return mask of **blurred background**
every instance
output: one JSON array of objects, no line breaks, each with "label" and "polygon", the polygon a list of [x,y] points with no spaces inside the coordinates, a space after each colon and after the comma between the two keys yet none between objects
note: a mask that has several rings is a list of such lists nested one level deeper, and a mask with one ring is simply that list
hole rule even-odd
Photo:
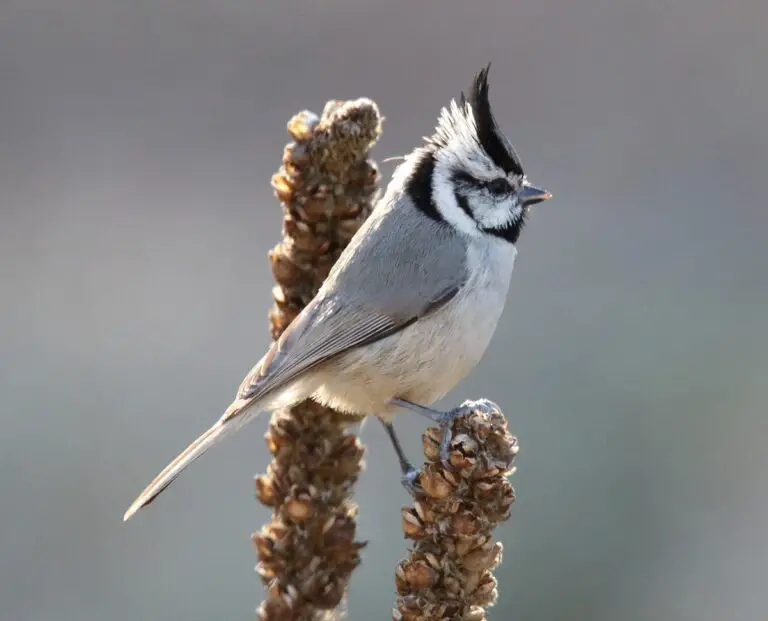
[{"label": "blurred background", "polygon": [[[0,620],[252,619],[262,593],[249,536],[269,515],[253,498],[253,475],[266,469],[265,417],[196,464],[152,509],[123,525],[122,511],[164,464],[223,412],[243,375],[267,347],[271,278],[265,253],[279,239],[280,210],[268,183],[288,139],[284,124],[299,109],[321,110],[327,98],[373,97],[387,118],[375,158],[407,153],[431,129],[438,113],[490,59],[494,111],[521,153],[531,180],[552,191],[556,199],[537,209],[524,235],[501,329],[484,362],[443,404],[486,395],[501,404],[521,442],[513,517],[498,533],[506,548],[494,620],[764,620],[768,611],[768,451],[768,242],[768,123],[765,110],[768,93],[768,4],[759,0],[585,0],[321,2],[234,0],[2,0],[0,14]],[[363,428],[369,467],[359,484],[360,537],[370,541],[349,596],[350,618],[388,618],[393,603],[393,567],[406,550],[398,510],[409,500],[400,486],[396,461],[379,424]],[[418,458],[423,421],[404,417],[397,423],[409,453]],[[384,182],[395,164],[383,163]]]}]

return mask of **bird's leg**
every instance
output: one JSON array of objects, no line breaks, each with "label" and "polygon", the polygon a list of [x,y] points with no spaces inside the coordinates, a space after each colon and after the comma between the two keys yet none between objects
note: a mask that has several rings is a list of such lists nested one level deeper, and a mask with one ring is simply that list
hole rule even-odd
[{"label": "bird's leg", "polygon": [[442,433],[440,448],[440,458],[443,466],[450,469],[450,445],[452,437],[451,429],[453,422],[457,417],[466,415],[475,410],[479,409],[489,412],[498,409],[494,403],[486,399],[482,399],[475,401],[467,401],[459,406],[448,411],[440,411],[414,403],[404,399],[395,398],[391,400],[392,404],[419,414],[438,424]]},{"label": "bird's leg", "polygon": [[387,432],[397,456],[400,466],[402,475],[401,482],[411,495],[415,497],[419,494],[419,489],[416,482],[419,472],[411,463],[407,458],[398,438],[392,423],[379,419]]}]

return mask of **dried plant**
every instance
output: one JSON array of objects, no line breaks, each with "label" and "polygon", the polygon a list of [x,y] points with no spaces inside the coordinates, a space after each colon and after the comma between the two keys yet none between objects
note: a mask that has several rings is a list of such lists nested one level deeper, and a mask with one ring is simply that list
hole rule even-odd
[{"label": "dried plant", "polygon": [[[271,521],[252,537],[259,557],[257,569],[268,590],[258,612],[262,621],[329,621],[339,618],[351,574],[360,562],[361,543],[356,540],[356,508],[350,497],[363,463],[364,448],[355,435],[345,431],[351,418],[309,401],[274,414],[265,438],[273,459],[266,474],[255,478],[258,500],[274,509]],[[517,439],[508,433],[506,419],[495,405],[484,402],[471,403],[471,412],[453,421],[450,462],[442,465],[439,454],[441,429],[431,426],[423,436],[426,461],[417,481],[424,494],[401,514],[404,533],[413,543],[408,557],[399,563],[395,573],[397,597],[393,618],[404,621],[483,621],[498,595],[493,570],[501,563],[502,543],[492,541],[493,529],[508,518],[515,494],[508,480],[518,448]],[[282,167],[271,180],[284,211],[283,239],[269,254],[275,281],[270,319],[272,339],[277,339],[315,294],[345,246],[369,214],[377,193],[378,170],[367,154],[380,135],[381,117],[373,101],[362,99],[347,102],[329,101],[320,117],[304,110],[287,123],[293,142],[285,147]]]},{"label": "dried plant", "polygon": [[485,401],[465,404],[473,407],[468,415],[457,418],[453,423],[450,462],[444,466],[439,457],[441,430],[437,427],[430,427],[422,437],[426,462],[418,477],[424,496],[402,512],[402,526],[406,537],[414,542],[408,557],[400,562],[396,570],[397,599],[392,618],[404,621],[482,621],[486,619],[486,608],[494,604],[497,598],[497,583],[492,571],[501,563],[502,543],[493,541],[493,529],[508,518],[515,494],[507,478],[514,472],[513,462],[518,449],[517,439],[508,432],[506,419],[494,404]]},{"label": "dried plant", "polygon": [[[360,561],[360,549],[365,545],[356,541],[356,508],[351,499],[352,488],[362,468],[364,448],[355,435],[345,431],[350,419],[309,400],[292,408],[274,413],[265,439],[273,458],[266,475],[256,477],[258,500],[274,509],[271,521],[252,537],[259,557],[257,569],[268,590],[258,612],[262,621],[312,621],[338,618],[351,574]],[[271,335],[275,340],[312,298],[346,245],[369,214],[377,192],[378,170],[367,154],[380,135],[381,117],[375,103],[368,99],[328,102],[320,118],[304,110],[289,121],[288,130],[294,141],[285,147],[282,167],[271,181],[284,210],[283,239],[269,254],[276,285],[273,290],[274,306],[270,313]]]}]

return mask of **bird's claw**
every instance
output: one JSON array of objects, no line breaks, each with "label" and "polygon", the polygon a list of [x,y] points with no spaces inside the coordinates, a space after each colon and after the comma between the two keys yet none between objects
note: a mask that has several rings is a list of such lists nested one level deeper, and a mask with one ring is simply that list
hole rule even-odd
[{"label": "bird's claw", "polygon": [[488,399],[483,398],[473,401],[469,400],[454,409],[441,413],[437,421],[442,433],[439,450],[439,454],[442,466],[447,470],[454,470],[450,461],[451,451],[452,430],[453,424],[456,418],[467,415],[474,411],[478,410],[489,415],[493,412],[499,409],[497,405]]},{"label": "bird's claw", "polygon": [[401,475],[401,483],[403,486],[413,498],[417,498],[422,495],[422,490],[418,481],[420,472],[415,467],[411,467]]},{"label": "bird's claw", "polygon": [[491,415],[492,413],[500,411],[499,406],[494,402],[486,398],[481,398],[477,400],[469,400],[464,402],[460,407],[464,407],[466,409],[467,413],[478,410],[487,415]]},{"label": "bird's claw", "polygon": [[[427,418],[438,425],[441,431],[441,439],[439,447],[439,456],[442,466],[447,470],[454,470],[450,460],[451,455],[452,427],[456,418],[467,415],[475,411],[481,411],[488,416],[499,410],[497,405],[488,399],[470,400],[451,410],[442,412],[399,398],[391,400],[393,404],[410,410]],[[399,458],[403,475],[401,479],[403,485],[412,495],[416,495],[419,489],[415,482],[418,472],[413,469],[407,460],[400,446],[391,423],[383,422],[389,434]]]},{"label": "bird's claw", "polygon": [[452,434],[453,423],[455,419],[466,414],[470,411],[464,404],[449,411],[442,413],[437,422],[442,433],[439,450],[439,454],[442,466],[448,470],[454,470],[450,462]]}]

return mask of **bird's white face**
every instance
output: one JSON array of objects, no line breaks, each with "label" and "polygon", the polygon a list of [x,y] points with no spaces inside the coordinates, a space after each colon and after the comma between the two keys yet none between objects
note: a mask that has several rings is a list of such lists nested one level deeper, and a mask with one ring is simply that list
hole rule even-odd
[{"label": "bird's white face", "polygon": [[[442,111],[433,141],[434,169],[432,175],[432,194],[441,217],[460,232],[472,237],[488,235],[515,243],[522,227],[530,205],[549,198],[549,193],[529,185],[516,153],[495,124],[488,108],[481,116],[469,101],[460,105],[455,102]],[[483,100],[476,94],[475,106],[483,106]]]},{"label": "bird's white face", "polygon": [[460,102],[454,101],[441,112],[434,134],[426,139],[425,146],[418,148],[407,158],[402,171],[393,181],[404,186],[415,206],[430,218],[447,223],[460,233],[473,238],[492,238],[515,244],[522,229],[530,206],[551,197],[550,193],[528,184],[518,155],[497,124],[490,107],[486,69],[477,75],[467,98],[462,95]]},{"label": "bird's white face", "polygon": [[446,220],[462,233],[474,237],[486,234],[504,236],[508,229],[517,229],[522,223],[526,209],[519,197],[519,191],[524,182],[524,175],[505,171],[495,164],[477,144],[462,143],[459,136],[437,154],[433,183],[433,190],[437,206]]}]

